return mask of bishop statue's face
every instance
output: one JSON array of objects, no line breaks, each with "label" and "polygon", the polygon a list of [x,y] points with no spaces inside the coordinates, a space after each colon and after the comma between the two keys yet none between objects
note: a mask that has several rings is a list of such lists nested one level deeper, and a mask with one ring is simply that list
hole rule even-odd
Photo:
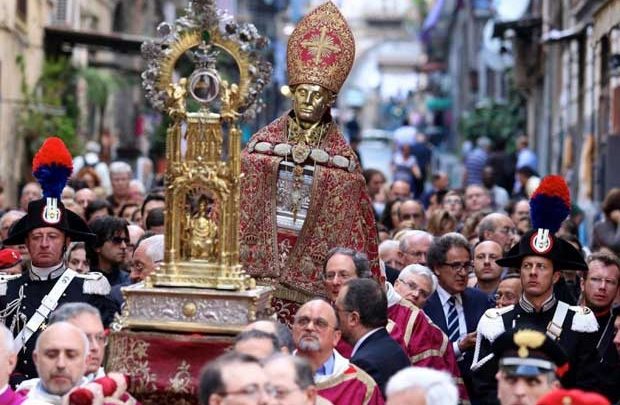
[{"label": "bishop statue's face", "polygon": [[332,92],[318,85],[310,84],[300,84],[293,88],[293,107],[296,117],[303,128],[308,128],[320,121],[324,115],[332,105],[334,100],[334,96]]}]

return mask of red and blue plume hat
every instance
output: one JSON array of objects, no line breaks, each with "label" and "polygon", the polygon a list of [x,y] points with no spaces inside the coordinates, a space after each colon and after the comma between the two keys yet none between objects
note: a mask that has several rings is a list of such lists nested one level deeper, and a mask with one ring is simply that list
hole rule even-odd
[{"label": "red and blue plume hat", "polygon": [[66,209],[61,201],[61,194],[73,169],[72,156],[61,139],[56,137],[49,137],[35,155],[32,163],[34,176],[41,185],[43,192],[43,198],[29,202],[27,214],[14,224],[10,231],[7,239],[2,242],[6,245],[14,245],[23,244],[27,234],[34,229],[44,227],[53,227],[61,230],[74,241],[93,242],[96,238],[88,226],[80,216],[71,211]]},{"label": "red and blue plume hat", "polygon": [[61,139],[56,137],[47,138],[33,159],[32,166],[32,173],[42,187],[44,198],[50,197],[60,199],[63,188],[65,187],[73,169],[72,156]]},{"label": "red and blue plume hat", "polygon": [[539,256],[548,258],[554,263],[554,270],[580,270],[587,271],[587,266],[581,253],[569,243],[562,239],[555,236],[562,223],[569,216],[571,207],[570,192],[563,176],[551,175],[543,178],[537,189],[533,193],[530,200],[530,213],[532,228],[521,237],[520,242],[511,248],[502,259],[497,260],[498,264],[505,267],[519,268],[524,257],[529,256]]}]

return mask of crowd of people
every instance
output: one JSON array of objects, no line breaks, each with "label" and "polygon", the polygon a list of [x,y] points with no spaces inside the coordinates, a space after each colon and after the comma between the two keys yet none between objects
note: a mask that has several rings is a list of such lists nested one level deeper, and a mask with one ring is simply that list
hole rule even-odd
[{"label": "crowd of people", "polygon": [[[538,177],[536,157],[521,137],[513,162],[502,146],[482,137],[465,156],[462,188],[451,188],[447,173],[430,173],[430,188],[424,189],[431,153],[424,136],[406,125],[395,135],[396,149],[392,183],[378,170],[361,171],[358,159],[331,120],[330,109],[354,62],[354,37],[334,4],[327,2],[298,24],[289,41],[287,63],[294,108],[254,135],[241,156],[241,212],[239,228],[241,262],[250,275],[275,287],[273,300],[278,319],[260,320],[247,326],[235,338],[228,352],[205,365],[197,385],[200,404],[209,404],[414,404],[608,404],[620,402],[620,311],[617,307],[620,283],[620,190],[611,190],[603,205],[604,220],[595,226],[592,246],[582,246],[578,233],[582,213],[571,205],[568,187],[560,176]],[[164,190],[144,181],[127,162],[101,163],[92,147],[85,156],[73,159],[59,138],[48,138],[32,163],[36,181],[24,185],[18,205],[0,215],[0,270],[0,375],[0,404],[134,404],[124,378],[103,367],[110,324],[123,306],[122,287],[144,281],[164,259]],[[316,28],[343,47],[341,52],[319,52],[309,59]]]},{"label": "crowd of people", "polygon": [[[591,247],[581,245],[577,232],[581,213],[567,205],[556,230],[535,224],[532,203],[545,178],[525,194],[496,186],[493,168],[486,163],[469,164],[465,188],[451,190],[448,175],[438,172],[431,174],[431,188],[417,193],[410,178],[397,177],[388,185],[384,174],[371,168],[363,173],[377,223],[380,278],[363,252],[338,246],[326,253],[321,273],[323,294],[300,305],[288,326],[274,321],[259,321],[237,336],[232,352],[207,365],[201,379],[200,396],[203,403],[225,403],[225,398],[242,397],[253,403],[413,404],[496,403],[533,403],[560,385],[602,394],[613,404],[620,400],[616,380],[620,378],[618,296],[620,277],[617,235],[620,207],[620,190],[611,190],[603,204],[604,219],[595,226]],[[0,229],[3,245],[0,254],[0,316],[15,335],[23,350],[12,353],[9,331],[5,331],[5,395],[17,389],[16,399],[61,404],[76,390],[100,378],[109,378],[102,368],[108,327],[123,304],[122,287],[145,280],[163,260],[165,201],[162,187],[146,188],[126,162],[116,161],[105,167],[106,182],[91,165],[74,171],[56,202],[51,205],[45,187],[34,181],[24,185],[18,206],[1,213]],[[81,282],[63,291],[53,305],[46,301],[69,268]],[[40,311],[46,315],[38,325],[28,326]],[[116,395],[133,401],[122,389]],[[75,368],[64,363],[69,358],[75,361]],[[43,353],[56,353],[48,362]],[[94,385],[93,391],[95,396],[104,397]],[[478,176],[471,177],[475,167],[481,169]]]}]

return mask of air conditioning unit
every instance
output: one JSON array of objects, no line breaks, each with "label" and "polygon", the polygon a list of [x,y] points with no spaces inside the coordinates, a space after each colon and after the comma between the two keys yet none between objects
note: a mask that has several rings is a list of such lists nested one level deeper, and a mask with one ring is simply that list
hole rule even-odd
[{"label": "air conditioning unit", "polygon": [[77,18],[78,14],[76,8],[78,5],[78,0],[55,0],[53,12],[52,17],[52,25],[57,26],[76,28]]}]

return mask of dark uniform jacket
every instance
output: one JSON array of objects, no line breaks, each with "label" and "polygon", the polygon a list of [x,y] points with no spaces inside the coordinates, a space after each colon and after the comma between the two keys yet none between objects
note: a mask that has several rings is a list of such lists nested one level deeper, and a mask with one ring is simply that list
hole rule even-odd
[{"label": "dark uniform jacket", "polygon": [[600,365],[602,377],[599,391],[603,394],[613,403],[620,401],[620,359],[615,345],[613,342],[616,331],[614,327],[614,322],[617,317],[608,310],[604,313],[595,315],[599,325],[599,331],[596,333],[597,347],[600,357]]},{"label": "dark uniform jacket", "polygon": [[[64,266],[52,272],[51,279],[42,280],[30,270],[18,277],[8,280],[0,280],[0,317],[5,318],[4,323],[12,332],[16,336],[39,307],[43,299],[52,289],[66,268]],[[110,291],[110,286],[106,279],[100,273],[91,273],[84,275],[78,275],[73,279],[58,301],[57,307],[67,302],[84,302],[92,305],[100,311],[103,323],[106,327],[111,323],[118,308],[107,296]],[[39,333],[37,331],[27,342],[25,346],[18,354],[18,361],[11,381],[14,385],[25,379],[36,378],[38,374],[32,360],[32,353]]]},{"label": "dark uniform jacket", "polygon": [[[491,349],[491,343],[505,330],[530,328],[546,333],[560,302],[553,296],[543,306],[542,311],[536,313],[530,303],[522,297],[518,304],[502,308],[489,309],[481,319],[477,330],[478,334],[472,369],[474,384],[480,405],[486,403],[490,404],[497,403],[497,383],[495,378],[498,368],[498,359],[494,358]],[[587,307],[577,307],[571,306],[568,310],[562,324],[560,333],[556,341],[566,352],[570,361],[570,368],[561,380],[563,387],[568,388],[578,388],[590,391],[599,391],[600,360],[596,347],[596,337],[595,333],[598,327],[594,314]]]}]

